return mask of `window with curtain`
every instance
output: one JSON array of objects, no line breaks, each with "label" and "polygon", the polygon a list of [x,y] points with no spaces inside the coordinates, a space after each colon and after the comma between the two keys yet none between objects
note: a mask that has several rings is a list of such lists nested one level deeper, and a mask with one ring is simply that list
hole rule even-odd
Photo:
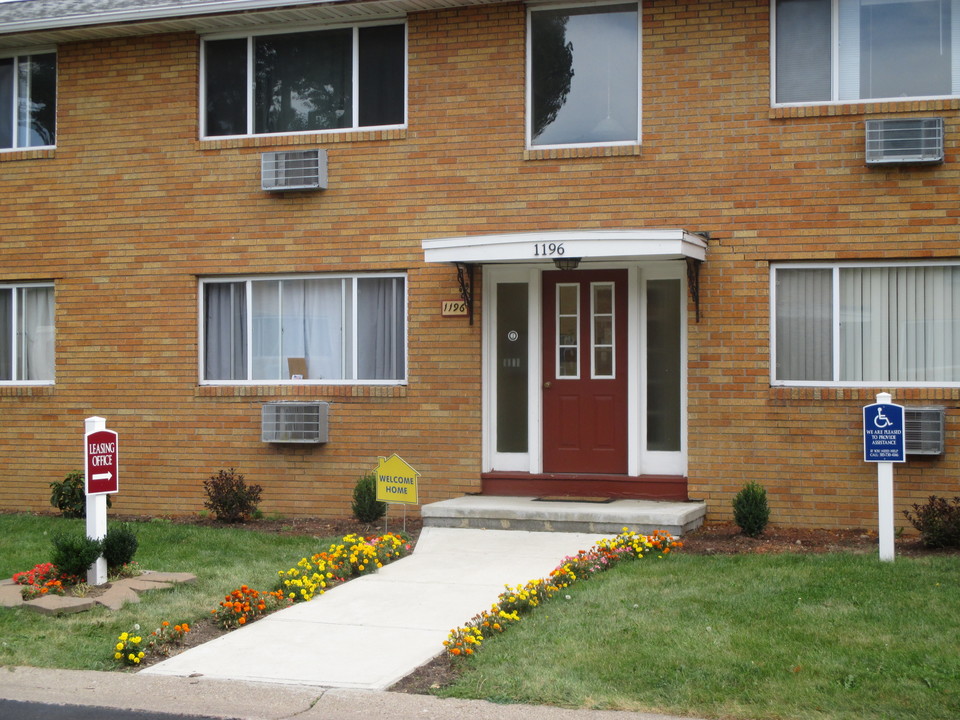
[{"label": "window with curtain", "polygon": [[16,149],[53,146],[55,142],[56,108],[56,53],[41,53],[0,58],[0,149]]},{"label": "window with curtain", "polygon": [[774,0],[775,68],[775,99],[777,103],[844,102],[862,100],[960,96],[960,0]]},{"label": "window with curtain", "polygon": [[534,146],[628,143],[639,141],[639,15],[637,3],[531,10],[529,17],[529,145]]},{"label": "window with curtain", "polygon": [[52,285],[27,285],[17,287],[0,285],[0,382],[15,383],[52,383],[54,379],[54,290]]},{"label": "window with curtain", "polygon": [[402,125],[405,120],[405,100],[406,46],[405,25],[401,23],[207,40],[203,42],[203,136],[213,136],[285,133]]},{"label": "window with curtain", "polygon": [[319,276],[267,279],[206,280],[202,282],[203,354],[202,380],[209,382],[265,382],[294,380],[308,382],[353,381],[367,382],[404,380],[406,343],[406,289],[404,276]]},{"label": "window with curtain", "polygon": [[960,382],[960,265],[916,265],[896,266],[839,266],[816,268],[774,268],[774,382],[780,384],[824,384],[828,383],[953,385]]}]

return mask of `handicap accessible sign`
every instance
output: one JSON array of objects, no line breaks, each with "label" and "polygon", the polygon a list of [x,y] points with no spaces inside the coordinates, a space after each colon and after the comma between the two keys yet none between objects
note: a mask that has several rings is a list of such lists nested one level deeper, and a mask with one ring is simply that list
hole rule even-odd
[{"label": "handicap accessible sign", "polygon": [[865,462],[905,462],[904,406],[888,403],[877,403],[863,407],[864,458]]}]

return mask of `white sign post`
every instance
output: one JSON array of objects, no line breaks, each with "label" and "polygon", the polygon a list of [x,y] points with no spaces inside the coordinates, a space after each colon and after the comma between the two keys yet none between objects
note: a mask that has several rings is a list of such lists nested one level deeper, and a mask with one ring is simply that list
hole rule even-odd
[{"label": "white sign post", "polygon": [[878,475],[878,516],[879,556],[881,561],[893,561],[895,556],[894,541],[894,513],[893,462],[905,462],[904,406],[892,404],[892,396],[888,393],[879,393],[877,397],[877,404],[863,407],[864,458],[865,462],[876,462]]},{"label": "white sign post", "polygon": [[[89,539],[102,540],[107,534],[107,494],[117,492],[118,487],[117,474],[117,436],[115,432],[107,430],[104,418],[95,416],[86,419],[84,439],[86,507],[86,534]],[[105,558],[101,555],[88,569],[87,578],[88,584],[96,586],[105,584],[107,580],[107,566]]]}]

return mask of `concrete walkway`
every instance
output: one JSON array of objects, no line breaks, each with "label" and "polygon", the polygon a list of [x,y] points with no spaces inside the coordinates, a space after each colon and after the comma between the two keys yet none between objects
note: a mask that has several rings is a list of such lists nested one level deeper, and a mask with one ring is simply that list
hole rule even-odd
[{"label": "concrete walkway", "polygon": [[300,603],[145,669],[140,674],[188,676],[297,685],[382,690],[440,654],[449,631],[492,605],[506,584],[516,585],[548,575],[565,557],[592,546],[602,535],[425,527],[413,554],[370,575],[354,579],[307,603]]}]

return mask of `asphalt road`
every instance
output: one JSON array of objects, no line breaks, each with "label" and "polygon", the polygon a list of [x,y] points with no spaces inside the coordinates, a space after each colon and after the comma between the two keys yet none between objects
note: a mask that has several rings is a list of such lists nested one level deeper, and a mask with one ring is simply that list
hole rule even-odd
[{"label": "asphalt road", "polygon": [[216,720],[206,716],[188,715],[126,710],[104,707],[72,705],[58,705],[34,702],[0,699],[0,720],[179,720],[183,719],[196,720]]}]

